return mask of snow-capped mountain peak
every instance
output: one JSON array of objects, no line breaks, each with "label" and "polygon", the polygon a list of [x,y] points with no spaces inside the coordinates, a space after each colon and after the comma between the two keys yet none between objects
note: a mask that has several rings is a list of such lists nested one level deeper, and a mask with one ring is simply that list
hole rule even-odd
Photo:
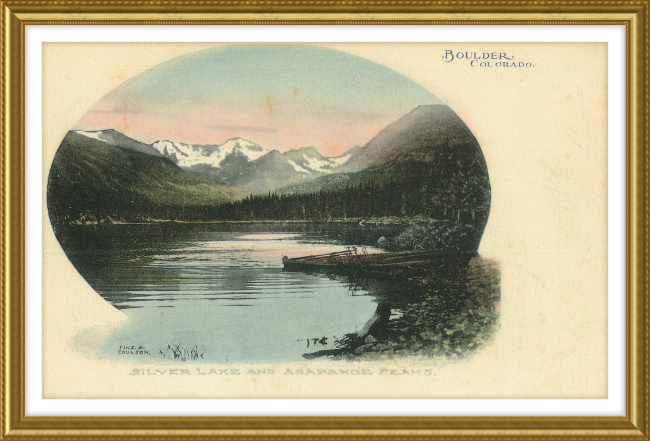
[{"label": "snow-capped mountain peak", "polygon": [[298,149],[288,151],[283,154],[295,170],[302,173],[309,172],[321,173],[334,173],[337,166],[338,167],[342,165],[352,156],[348,154],[337,157],[329,157],[323,156],[315,147],[303,147]]},{"label": "snow-capped mountain peak", "polygon": [[318,149],[312,146],[304,147],[282,152],[275,150],[270,151],[255,143],[239,137],[231,138],[220,144],[192,144],[168,140],[161,140],[148,144],[133,139],[113,129],[103,130],[73,130],[75,137],[83,137],[94,143],[100,142],[109,145],[132,150],[154,156],[163,157],[175,163],[182,168],[210,178],[227,185],[248,188],[255,192],[266,192],[291,184],[306,182],[324,175],[342,172],[346,163],[355,156],[352,151],[337,157],[327,157],[320,153]]},{"label": "snow-capped mountain peak", "polygon": [[334,157],[328,158],[332,161],[337,165],[340,166],[346,163],[352,156],[353,155],[348,153],[337,157]]},{"label": "snow-capped mountain peak", "polygon": [[156,141],[151,146],[162,154],[166,156],[189,156],[187,150],[192,148],[192,146],[188,144],[178,142],[174,142],[166,140]]},{"label": "snow-capped mountain peak", "polygon": [[106,135],[105,130],[88,131],[80,130],[74,130],[74,132],[80,135],[90,138],[95,139],[99,141],[108,143],[111,139]]},{"label": "snow-capped mountain peak", "polygon": [[220,145],[195,145],[165,140],[155,142],[152,145],[157,151],[173,160],[181,167],[190,167],[203,164],[214,167],[218,167],[227,156],[234,154],[241,154],[249,161],[254,161],[269,152],[255,143],[239,138],[233,138]]},{"label": "snow-capped mountain peak", "polygon": [[310,170],[306,169],[305,168],[298,165],[293,161],[289,160],[287,160],[290,165],[294,168],[294,170],[300,173],[304,173],[309,174],[310,172]]},{"label": "snow-capped mountain peak", "polygon": [[325,175],[339,172],[342,166],[353,156],[349,153],[336,157],[325,157],[313,146],[304,147],[283,152],[276,150],[267,150],[255,143],[242,138],[236,137],[219,144],[207,145],[196,145],[166,140],[158,141],[152,144],[152,148],[181,167],[212,178],[229,185],[247,187],[256,192],[266,192],[292,183],[303,182]]},{"label": "snow-capped mountain peak", "polygon": [[227,140],[226,142],[219,146],[219,150],[226,154],[235,152],[239,151],[245,154],[250,160],[254,160],[267,153],[267,151],[257,144],[238,137]]},{"label": "snow-capped mountain peak", "polygon": [[111,145],[129,149],[150,155],[157,156],[163,156],[150,145],[136,140],[125,135],[113,129],[106,129],[104,130],[94,130],[90,131],[82,130],[72,130],[75,134]]},{"label": "snow-capped mountain peak", "polygon": [[322,159],[305,154],[303,156],[306,162],[306,166],[310,169],[314,171],[323,172],[331,172],[332,164],[328,159]]}]

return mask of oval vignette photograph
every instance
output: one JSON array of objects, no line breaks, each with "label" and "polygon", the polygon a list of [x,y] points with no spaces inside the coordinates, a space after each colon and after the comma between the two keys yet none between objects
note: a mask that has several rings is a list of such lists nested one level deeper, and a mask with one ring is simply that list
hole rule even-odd
[{"label": "oval vignette photograph", "polygon": [[485,159],[474,135],[455,112],[439,98],[402,74],[345,52],[302,45],[236,45],[183,56],[149,70],[114,89],[91,108],[61,142],[48,176],[47,209],[57,240],[76,269],[99,295],[129,318],[122,328],[109,332],[79,334],[77,344],[101,358],[120,358],[115,348],[125,341],[138,341],[134,355],[160,362],[283,362],[327,357],[335,360],[422,357],[451,362],[476,355],[498,329],[500,289],[499,265],[476,252],[490,214],[490,181]]},{"label": "oval vignette photograph", "polygon": [[607,328],[607,44],[593,43],[46,43],[43,47],[43,396],[47,398],[606,398],[608,391]]}]

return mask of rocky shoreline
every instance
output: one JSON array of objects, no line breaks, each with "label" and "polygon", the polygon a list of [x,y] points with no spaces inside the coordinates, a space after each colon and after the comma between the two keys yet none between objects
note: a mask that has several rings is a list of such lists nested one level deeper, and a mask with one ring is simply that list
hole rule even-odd
[{"label": "rocky shoreline", "polygon": [[[400,284],[400,292],[387,293],[379,302],[392,305],[393,316],[381,329],[377,329],[359,341],[356,334],[352,333],[339,340],[337,351],[329,356],[334,360],[384,360],[404,356],[445,361],[464,359],[490,344],[499,325],[500,305],[500,270],[498,262],[477,256],[471,260],[468,266],[451,273],[431,275],[426,273],[414,274]],[[408,290],[408,299],[400,299],[397,295],[404,294],[404,289]]]}]

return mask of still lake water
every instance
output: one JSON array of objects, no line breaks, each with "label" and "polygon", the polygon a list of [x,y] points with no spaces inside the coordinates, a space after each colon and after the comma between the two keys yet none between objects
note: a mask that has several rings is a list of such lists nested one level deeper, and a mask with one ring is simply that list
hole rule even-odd
[{"label": "still lake water", "polygon": [[[303,353],[333,347],[334,339],[361,329],[377,309],[376,299],[367,291],[352,286],[344,280],[330,278],[325,275],[283,271],[282,256],[294,257],[346,250],[345,246],[298,233],[261,233],[222,231],[203,231],[190,233],[152,236],[132,234],[113,234],[108,238],[100,234],[86,242],[77,237],[77,245],[65,250],[79,271],[99,294],[128,316],[128,320],[118,327],[93,329],[82,332],[77,338],[78,346],[95,357],[154,362],[174,361],[174,349],[178,348],[187,362],[262,362],[301,361]],[[124,347],[146,351],[141,355],[121,354]],[[369,247],[370,252],[380,251]]]}]

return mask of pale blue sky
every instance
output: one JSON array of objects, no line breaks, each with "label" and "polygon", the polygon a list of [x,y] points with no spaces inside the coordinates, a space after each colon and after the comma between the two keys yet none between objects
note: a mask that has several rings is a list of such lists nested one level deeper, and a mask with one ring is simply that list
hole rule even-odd
[{"label": "pale blue sky", "polygon": [[148,142],[163,139],[195,143],[221,143],[229,138],[240,136],[271,149],[285,150],[312,144],[324,153],[339,154],[357,144],[364,144],[382,127],[420,105],[442,103],[433,94],[409,78],[393,70],[359,57],[335,50],[307,45],[246,45],[242,44],[202,51],[177,58],[157,66],[127,81],[106,96],[83,118],[78,129],[107,129],[107,123],[133,137]]}]

